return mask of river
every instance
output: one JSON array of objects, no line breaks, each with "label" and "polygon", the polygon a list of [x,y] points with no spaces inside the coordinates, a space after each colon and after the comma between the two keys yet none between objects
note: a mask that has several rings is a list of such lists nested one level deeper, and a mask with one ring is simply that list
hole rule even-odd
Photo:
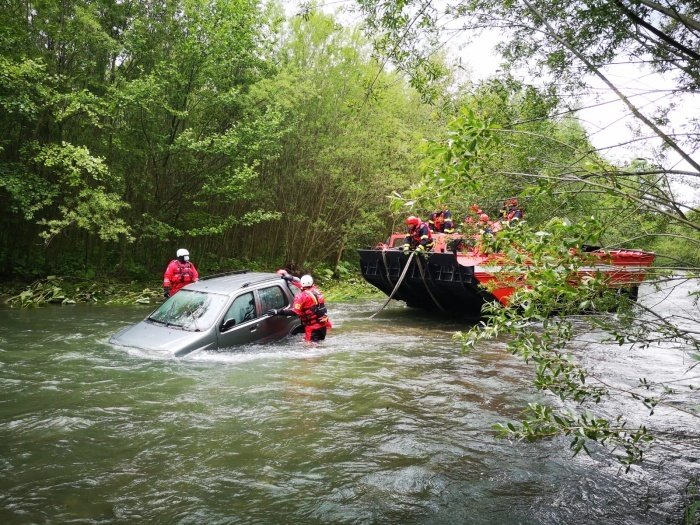
[{"label": "river", "polygon": [[[450,336],[464,327],[453,321],[426,320],[420,312],[393,304],[371,321],[382,300],[329,305],[334,327],[325,343],[311,349],[299,340],[243,348],[231,353],[200,354],[184,359],[166,359],[109,346],[108,337],[120,328],[145,317],[148,307],[72,306],[0,311],[0,523],[242,523],[551,524],[572,523],[649,524],[682,523],[686,485],[698,472],[697,448],[652,449],[647,463],[625,474],[603,449],[572,458],[566,437],[530,444],[496,438],[490,426],[516,418],[527,402],[545,397],[531,387],[531,368],[505,351],[503,341],[493,341],[464,356]],[[678,350],[610,347],[581,343],[574,353],[610,382],[633,385],[639,376],[680,377],[690,363]],[[653,423],[662,429],[697,435],[697,421],[660,410]],[[633,420],[647,417],[624,395],[614,402]],[[688,391],[681,403],[697,401],[697,391]],[[693,308],[689,300],[680,296],[681,308]]]}]

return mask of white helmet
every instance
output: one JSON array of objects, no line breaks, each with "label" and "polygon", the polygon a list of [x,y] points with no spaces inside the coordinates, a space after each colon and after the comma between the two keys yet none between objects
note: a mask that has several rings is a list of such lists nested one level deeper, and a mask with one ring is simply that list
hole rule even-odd
[{"label": "white helmet", "polygon": [[178,249],[176,253],[177,257],[188,256],[189,256],[189,253],[187,249]]},{"label": "white helmet", "polygon": [[307,275],[303,275],[300,279],[300,283],[302,287],[309,287],[313,286],[314,281],[311,275],[305,274]]}]

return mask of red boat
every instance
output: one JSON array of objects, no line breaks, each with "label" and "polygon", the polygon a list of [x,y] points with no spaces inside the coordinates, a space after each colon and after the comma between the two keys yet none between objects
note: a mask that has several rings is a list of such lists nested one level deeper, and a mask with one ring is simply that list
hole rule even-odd
[{"label": "red boat", "polygon": [[[450,249],[449,246],[460,246],[463,235],[433,233],[434,246],[432,251],[407,255],[399,248],[404,244],[405,234],[395,232],[386,243],[373,248],[359,250],[362,276],[370,283],[394,299],[404,301],[408,306],[472,317],[480,317],[483,303],[497,301],[506,306],[517,287],[526,286],[521,277],[510,274],[507,278],[501,273],[506,263],[504,254],[486,254],[481,252],[478,247],[469,249]],[[603,273],[610,287],[618,289],[636,300],[638,289],[655,257],[654,253],[640,250],[624,249],[605,250],[594,247],[584,247],[583,251],[590,255],[590,263],[577,269],[578,280]]]}]

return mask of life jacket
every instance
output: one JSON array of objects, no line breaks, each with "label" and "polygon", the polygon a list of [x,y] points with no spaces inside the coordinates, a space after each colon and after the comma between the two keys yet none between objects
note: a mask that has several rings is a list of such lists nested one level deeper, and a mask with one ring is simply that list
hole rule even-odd
[{"label": "life jacket", "polygon": [[507,213],[506,217],[506,221],[510,222],[511,220],[515,219],[519,219],[519,220],[523,218],[523,211],[517,208],[514,208]]},{"label": "life jacket", "polygon": [[427,223],[423,222],[411,232],[407,236],[417,245],[421,243],[424,238],[427,238],[426,246],[432,246],[433,242],[431,229]]},{"label": "life jacket", "polygon": [[318,291],[313,289],[307,289],[300,292],[313,300],[313,304],[310,306],[305,306],[299,315],[301,322],[304,326],[318,324],[324,324],[328,321],[324,298],[322,294]]},{"label": "life jacket", "polygon": [[431,230],[437,232],[442,232],[444,225],[443,212],[434,212],[429,215],[428,225]]},{"label": "life jacket", "polygon": [[183,286],[190,283],[194,281],[194,270],[192,265],[189,261],[184,263],[179,262],[181,261],[176,260],[177,264],[175,265],[174,272],[170,281],[175,284],[183,283]]}]

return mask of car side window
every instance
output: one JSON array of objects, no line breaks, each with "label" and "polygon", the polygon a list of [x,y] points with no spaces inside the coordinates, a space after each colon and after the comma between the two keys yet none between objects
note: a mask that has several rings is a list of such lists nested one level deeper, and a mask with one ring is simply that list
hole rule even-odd
[{"label": "car side window", "polygon": [[256,318],[258,317],[256,311],[254,297],[252,292],[248,292],[237,297],[233,302],[224,319],[225,322],[231,319],[235,319],[235,324],[237,325]]},{"label": "car side window", "polygon": [[290,293],[292,298],[294,298],[299,291],[299,289],[289,282],[287,282],[287,289],[288,289]]},{"label": "car side window", "polygon": [[278,286],[271,286],[273,287],[262,288],[258,290],[261,303],[261,308],[262,312],[266,312],[271,309],[281,309],[288,305],[288,300],[282,289]]}]

